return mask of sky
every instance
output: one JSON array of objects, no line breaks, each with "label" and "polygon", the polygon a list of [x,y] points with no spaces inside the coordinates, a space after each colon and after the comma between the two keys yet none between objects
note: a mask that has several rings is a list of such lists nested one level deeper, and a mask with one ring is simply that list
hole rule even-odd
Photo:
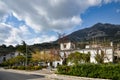
[{"label": "sky", "polygon": [[49,42],[54,41],[58,39],[58,37],[57,33],[61,33],[61,34],[65,33],[66,35],[71,33],[77,30],[82,29],[88,27],[90,27],[95,24],[100,22],[103,23],[120,24],[120,0],[0,0],[0,45],[4,44],[7,45],[14,45],[21,44],[23,40],[24,41],[29,45],[35,44],[38,43]]}]

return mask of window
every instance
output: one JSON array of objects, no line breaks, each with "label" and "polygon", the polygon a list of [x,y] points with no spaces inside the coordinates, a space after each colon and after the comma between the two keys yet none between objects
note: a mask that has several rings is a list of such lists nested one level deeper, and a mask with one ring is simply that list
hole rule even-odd
[{"label": "window", "polygon": [[64,48],[66,48],[66,44],[64,44]]}]

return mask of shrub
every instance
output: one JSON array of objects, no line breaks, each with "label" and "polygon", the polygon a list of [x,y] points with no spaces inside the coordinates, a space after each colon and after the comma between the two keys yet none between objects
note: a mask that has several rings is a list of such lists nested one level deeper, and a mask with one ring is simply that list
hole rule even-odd
[{"label": "shrub", "polygon": [[12,69],[17,69],[17,66],[12,66]]},{"label": "shrub", "polygon": [[64,66],[58,66],[58,72],[61,74],[68,74],[68,73],[70,69],[70,67],[68,66],[62,65]]},{"label": "shrub", "polygon": [[42,66],[34,66],[34,70],[38,70],[42,69]]},{"label": "shrub", "polygon": [[28,66],[27,65],[26,70],[38,70],[42,69],[42,66]]},{"label": "shrub", "polygon": [[25,70],[38,70],[42,69],[42,66],[26,66],[28,67],[24,66],[13,66],[11,67],[3,67],[6,69],[12,69]]},{"label": "shrub", "polygon": [[34,66],[26,66],[26,70],[34,70]]},{"label": "shrub", "polygon": [[68,66],[59,66],[57,69],[59,74],[63,74],[77,76],[85,77],[100,78],[111,79],[116,80],[120,80],[120,64],[78,64],[80,65]]},{"label": "shrub", "polygon": [[17,69],[21,70],[25,70],[25,66],[18,66]]}]

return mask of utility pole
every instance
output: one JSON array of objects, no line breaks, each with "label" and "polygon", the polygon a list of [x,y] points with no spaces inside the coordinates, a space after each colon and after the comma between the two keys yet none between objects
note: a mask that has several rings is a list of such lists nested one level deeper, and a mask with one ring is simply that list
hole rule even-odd
[{"label": "utility pole", "polygon": [[27,57],[28,59],[27,50],[27,43],[26,45],[26,65],[25,65],[27,68],[27,62],[28,64],[27,59],[28,61]]}]

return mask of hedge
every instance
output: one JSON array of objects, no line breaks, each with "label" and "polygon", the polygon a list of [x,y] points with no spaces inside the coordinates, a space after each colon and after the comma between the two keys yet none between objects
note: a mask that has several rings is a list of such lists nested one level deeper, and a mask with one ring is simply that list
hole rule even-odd
[{"label": "hedge", "polygon": [[58,72],[58,74],[62,74],[76,76],[84,77],[99,78],[109,79],[116,80],[120,80],[120,64],[78,64],[80,65],[68,66],[60,66],[57,68]]},{"label": "hedge", "polygon": [[13,66],[11,67],[6,67],[6,69],[12,69],[25,70],[41,70],[42,68],[42,66],[26,66],[28,67],[24,66]]}]

